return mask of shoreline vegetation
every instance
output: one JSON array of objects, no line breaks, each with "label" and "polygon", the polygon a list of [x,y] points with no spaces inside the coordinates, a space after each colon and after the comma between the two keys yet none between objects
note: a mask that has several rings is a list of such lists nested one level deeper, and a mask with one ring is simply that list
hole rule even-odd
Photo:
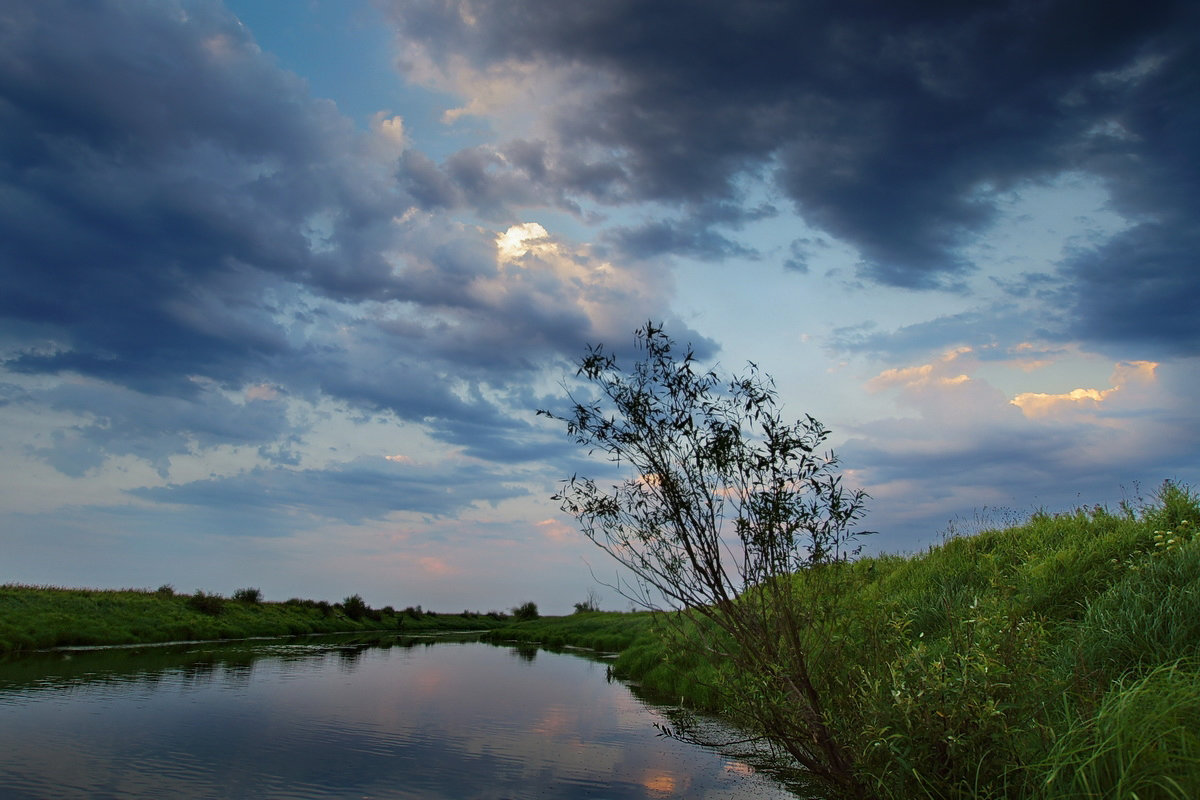
[{"label": "shoreline vegetation", "polygon": [[[1200,535],[1200,496],[1167,481],[1151,503],[1124,504],[1115,512],[1099,506],[1056,515],[1036,513],[1024,524],[948,538],[927,551],[910,556],[880,555],[823,567],[844,571],[830,641],[809,643],[820,687],[832,700],[827,721],[853,749],[859,778],[872,798],[1126,798],[1184,800],[1200,797]],[[704,652],[702,640],[666,614],[593,612],[505,624],[483,638],[616,651],[612,672],[656,695],[737,721],[738,704],[722,699],[763,690]],[[801,599],[828,583],[802,572],[792,577]]]},{"label": "shoreline vegetation", "polygon": [[64,647],[157,644],[177,641],[237,639],[377,631],[420,633],[486,630],[504,623],[508,616],[499,612],[436,613],[417,606],[399,610],[388,607],[373,609],[355,594],[339,603],[294,598],[283,602],[264,602],[258,589],[239,589],[229,597],[201,591],[190,594],[176,593],[173,588],[108,590],[0,584],[0,655]]},{"label": "shoreline vegetation", "polygon": [[[833,698],[828,721],[852,747],[863,785],[877,798],[1200,798],[1200,502],[1191,490],[1167,482],[1152,502],[1111,510],[1098,506],[1055,515],[1036,513],[1025,524],[956,536],[913,556],[879,555],[823,566],[843,572],[831,641],[809,643],[823,691]],[[0,652],[64,646],[379,630],[410,632],[473,630],[492,643],[522,642],[616,653],[611,670],[652,694],[737,721],[737,709],[722,700],[735,692],[761,691],[696,645],[702,640],[668,613],[598,611],[590,601],[572,616],[519,619],[501,614],[449,614],[369,608],[356,596],[338,604],[298,600],[269,604],[245,589],[226,599],[202,593],[176,594],[172,589],[117,591],[0,586]],[[800,596],[826,584],[800,572],[792,577]]]}]

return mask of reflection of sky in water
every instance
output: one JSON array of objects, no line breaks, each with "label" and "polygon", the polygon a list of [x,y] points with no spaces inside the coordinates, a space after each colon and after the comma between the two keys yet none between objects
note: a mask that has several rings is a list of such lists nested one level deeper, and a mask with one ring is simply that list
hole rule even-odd
[{"label": "reflection of sky in water", "polygon": [[219,650],[212,659],[178,663],[137,669],[135,653],[121,656],[125,667],[115,667],[106,652],[72,654],[72,661],[0,664],[0,797],[75,797],[482,798],[536,797],[547,798],[781,798],[789,796],[743,763],[656,735],[654,714],[622,685],[605,681],[605,665],[573,656],[540,653],[532,660],[510,649],[476,644],[441,644],[431,646],[356,649],[268,648],[270,657],[232,659]]}]

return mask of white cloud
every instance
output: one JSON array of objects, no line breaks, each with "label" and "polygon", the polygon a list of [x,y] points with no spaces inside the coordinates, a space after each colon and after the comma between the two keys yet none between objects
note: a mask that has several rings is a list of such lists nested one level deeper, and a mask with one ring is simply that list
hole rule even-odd
[{"label": "white cloud", "polygon": [[382,111],[375,114],[371,121],[371,128],[379,145],[379,155],[395,157],[409,147],[410,142],[403,118],[398,115],[389,116],[387,112]]},{"label": "white cloud", "polygon": [[548,234],[545,228],[540,224],[532,222],[512,226],[496,237],[497,246],[501,261],[516,262],[522,256],[536,248],[547,253],[553,253],[557,251],[557,246],[548,241]]}]

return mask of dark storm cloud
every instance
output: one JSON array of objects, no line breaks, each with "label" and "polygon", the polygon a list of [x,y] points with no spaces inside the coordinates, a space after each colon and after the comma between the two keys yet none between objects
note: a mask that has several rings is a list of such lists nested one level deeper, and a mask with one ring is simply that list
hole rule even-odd
[{"label": "dark storm cloud", "polygon": [[[13,395],[82,417],[37,452],[60,470],[79,476],[113,455],[135,454],[163,470],[171,453],[224,444],[251,444],[274,463],[295,463],[295,430],[258,412],[219,396],[257,383],[280,387],[286,397],[313,403],[330,396],[359,414],[390,412],[401,420],[434,424],[434,434],[456,444],[472,426],[494,430],[486,451],[508,462],[527,449],[514,439],[524,423],[483,395],[480,385],[506,385],[581,350],[600,333],[551,269],[507,277],[499,272],[493,233],[437,215],[405,212],[463,206],[494,207],[541,197],[538,144],[511,143],[499,157],[483,149],[463,150],[439,165],[374,131],[360,131],[329,101],[313,98],[303,80],[278,68],[242,25],[216,1],[102,0],[86,3],[49,0],[33,4],[0,3],[0,363],[13,375],[83,375],[79,390]],[[116,414],[108,400],[119,395],[130,411]]]},{"label": "dark storm cloud", "polygon": [[350,299],[386,294],[390,269],[371,245],[398,207],[357,162],[353,131],[329,102],[312,101],[300,79],[273,68],[234,19],[211,3],[101,2],[81,4],[49,1],[0,12],[0,261],[0,317],[41,328],[48,347],[19,349],[9,367],[26,372],[73,370],[160,391],[187,392],[186,375],[198,372],[225,381],[241,381],[261,363],[288,350],[286,338],[265,295],[278,279],[300,283],[325,296]]},{"label": "dark storm cloud", "polygon": [[1156,222],[1144,223],[1115,236],[1111,242],[1096,251],[1078,254],[1065,263],[1064,272],[1073,280],[1069,288],[1058,295],[1070,315],[1069,331],[1087,341],[1100,342],[1127,358],[1140,358],[1151,352],[1182,356],[1200,354],[1200,325],[1196,309],[1200,308],[1200,232],[1194,220],[1172,226]]},{"label": "dark storm cloud", "polygon": [[[578,85],[593,87],[540,109],[546,140],[537,157],[541,179],[575,195],[606,203],[653,200],[682,206],[740,198],[739,176],[767,167],[806,221],[858,248],[863,277],[891,286],[962,288],[961,277],[973,268],[960,250],[995,220],[997,194],[1075,170],[1100,176],[1122,214],[1154,220],[1156,239],[1175,253],[1138,266],[1151,282],[1175,281],[1190,299],[1198,291],[1193,248],[1185,247],[1200,208],[1197,149],[1200,7],[1188,2],[1111,3],[1059,2],[894,3],[667,1],[544,4],[511,0],[409,1],[390,5],[406,44],[422,46],[426,58],[444,67],[457,58],[489,76],[529,66],[566,70]],[[616,236],[633,251],[734,252],[720,232],[700,240],[679,223],[659,221]],[[1068,267],[1086,283],[1078,307],[1078,332],[1099,338],[1125,336],[1085,303],[1126,247],[1121,240]],[[1127,296],[1123,310],[1142,316],[1152,310],[1153,290]],[[1193,321],[1183,338],[1194,353],[1197,326]]]}]

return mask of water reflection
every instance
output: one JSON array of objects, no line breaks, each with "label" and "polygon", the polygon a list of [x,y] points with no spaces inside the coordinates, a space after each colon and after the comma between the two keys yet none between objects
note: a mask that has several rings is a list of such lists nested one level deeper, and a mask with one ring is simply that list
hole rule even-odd
[{"label": "water reflection", "polygon": [[656,736],[653,724],[659,715],[619,683],[608,682],[605,663],[525,648],[395,639],[376,642],[333,640],[169,647],[40,654],[0,664],[0,796],[17,799],[47,797],[314,798],[615,798],[785,798],[791,795],[741,761]]}]

